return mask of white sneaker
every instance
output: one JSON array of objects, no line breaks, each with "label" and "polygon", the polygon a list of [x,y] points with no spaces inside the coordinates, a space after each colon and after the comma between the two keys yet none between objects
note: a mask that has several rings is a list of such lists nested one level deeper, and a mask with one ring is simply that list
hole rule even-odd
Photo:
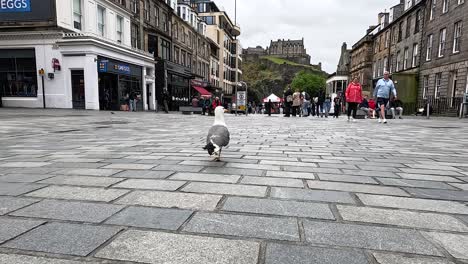
[{"label": "white sneaker", "polygon": [[385,118],[383,121],[384,124],[387,124],[387,120]]},{"label": "white sneaker", "polygon": [[380,117],[378,120],[378,123],[382,123],[382,121]]},{"label": "white sneaker", "polygon": [[368,119],[368,117],[369,116],[365,115],[365,119]]},{"label": "white sneaker", "polygon": [[355,123],[357,121],[353,118],[352,117],[352,122]]}]

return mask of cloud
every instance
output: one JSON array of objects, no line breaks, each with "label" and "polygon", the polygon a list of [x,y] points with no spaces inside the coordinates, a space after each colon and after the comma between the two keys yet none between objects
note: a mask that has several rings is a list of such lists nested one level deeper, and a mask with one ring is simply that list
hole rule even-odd
[{"label": "cloud", "polygon": [[[355,0],[351,1],[345,0],[237,0],[237,22],[241,25],[242,33],[240,37],[243,47],[249,47],[260,45],[264,47],[270,44],[270,40],[285,39],[305,39],[306,48],[311,56],[313,65],[322,62],[324,70],[330,73],[336,71],[342,43],[347,42],[349,48],[365,35],[366,28],[377,23],[377,14],[397,4],[400,0]],[[214,0],[218,5],[225,8],[230,17],[234,20],[235,0]]]}]

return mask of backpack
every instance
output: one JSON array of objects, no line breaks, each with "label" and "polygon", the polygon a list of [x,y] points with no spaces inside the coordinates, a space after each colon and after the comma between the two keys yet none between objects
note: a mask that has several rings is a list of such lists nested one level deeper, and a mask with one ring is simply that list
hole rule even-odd
[{"label": "backpack", "polygon": [[293,102],[293,96],[292,95],[288,95],[286,99],[287,102]]}]

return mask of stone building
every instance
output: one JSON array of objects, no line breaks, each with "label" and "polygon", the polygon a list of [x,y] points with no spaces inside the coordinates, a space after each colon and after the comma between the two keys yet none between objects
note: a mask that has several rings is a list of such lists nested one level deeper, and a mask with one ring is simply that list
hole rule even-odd
[{"label": "stone building", "polygon": [[266,54],[271,55],[278,57],[285,58],[292,61],[302,64],[309,65],[311,61],[311,57],[307,53],[307,51],[304,45],[304,39],[298,40],[280,40],[276,41],[271,41],[270,46],[266,48]]},{"label": "stone building", "polygon": [[371,32],[376,28],[372,26],[367,30],[366,35],[355,44],[352,47],[350,54],[351,57],[350,70],[349,74],[351,78],[358,78],[363,88],[363,90],[370,94],[373,88],[372,78],[373,79],[372,71],[373,63],[373,40]]},{"label": "stone building", "polygon": [[468,5],[463,0],[441,1],[433,1],[429,0],[425,2],[425,22],[421,56],[422,60],[420,74],[419,101],[421,105],[427,101],[432,104],[436,113],[449,114],[454,115],[458,112],[463,95],[468,92]]},{"label": "stone building", "polygon": [[259,46],[255,46],[257,47],[248,47],[248,48],[243,50],[243,54],[246,55],[257,55],[261,56],[263,55],[267,55],[266,51],[263,47]]},{"label": "stone building", "polygon": [[153,95],[154,87],[154,60],[152,54],[141,50],[141,41],[135,39],[134,29],[139,27],[139,14],[138,3],[134,1],[86,0],[33,0],[25,1],[26,8],[9,8],[1,5],[0,28],[0,100],[5,107],[32,107],[118,110],[125,102],[126,94],[135,94],[138,99],[137,109],[142,110],[154,109],[156,101]]},{"label": "stone building", "polygon": [[347,48],[347,44],[343,43],[341,50],[341,53],[339,61],[336,72],[330,75],[326,82],[327,84],[327,94],[335,94],[344,93],[349,82],[350,69],[351,65],[351,50]]}]

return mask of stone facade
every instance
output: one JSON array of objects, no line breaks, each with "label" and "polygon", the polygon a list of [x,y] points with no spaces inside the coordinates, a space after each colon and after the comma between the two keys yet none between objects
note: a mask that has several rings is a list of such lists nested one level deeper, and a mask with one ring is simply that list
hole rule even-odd
[{"label": "stone facade", "polygon": [[309,65],[311,59],[310,55],[308,55],[304,45],[304,39],[298,40],[286,40],[282,39],[284,40],[272,41],[270,42],[270,46],[266,48],[266,52],[268,55],[272,55],[277,57],[286,58],[289,60],[302,64]]},{"label": "stone facade", "polygon": [[255,47],[248,47],[248,48],[243,50],[243,54],[246,55],[259,55],[259,56],[263,55],[267,55],[266,51],[263,47],[259,46]]},{"label": "stone facade", "polygon": [[369,33],[375,28],[371,27],[368,31],[365,37],[358,41],[352,48],[350,53],[351,57],[350,70],[350,74],[351,78],[355,77],[359,79],[362,85],[364,91],[368,92],[372,91],[372,68],[373,42],[372,37]]},{"label": "stone facade", "polygon": [[[422,64],[421,67],[420,78],[419,97],[420,101],[438,99],[447,99],[454,109],[460,105],[453,105],[452,102],[463,96],[463,94],[468,92],[468,33],[467,29],[468,17],[468,4],[461,1],[450,1],[444,12],[443,1],[437,1],[435,6],[432,8],[432,1],[426,1],[426,21],[424,33]],[[440,43],[441,37],[445,28],[445,45]],[[461,33],[459,38],[454,38],[457,33]],[[432,37],[432,49],[430,42]]]}]

